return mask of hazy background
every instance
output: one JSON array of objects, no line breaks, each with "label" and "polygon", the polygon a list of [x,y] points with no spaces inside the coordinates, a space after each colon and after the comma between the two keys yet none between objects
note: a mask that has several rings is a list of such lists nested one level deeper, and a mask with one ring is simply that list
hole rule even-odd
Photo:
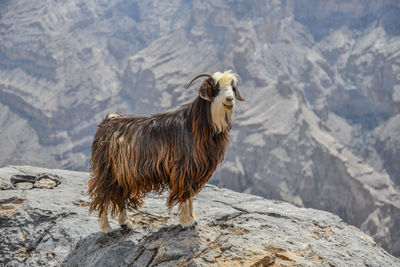
[{"label": "hazy background", "polygon": [[184,87],[196,74],[233,69],[240,77],[239,87],[246,101],[237,105],[230,146],[225,160],[210,182],[239,191],[287,201],[297,205],[331,211],[369,234],[393,255],[400,255],[400,1],[341,0],[331,1],[302,0],[240,1],[130,1],[116,0],[106,1],[0,0],[0,165],[22,164],[87,171],[89,167],[90,147],[97,123],[109,112],[153,113],[192,101],[196,96],[198,83],[188,90]]}]

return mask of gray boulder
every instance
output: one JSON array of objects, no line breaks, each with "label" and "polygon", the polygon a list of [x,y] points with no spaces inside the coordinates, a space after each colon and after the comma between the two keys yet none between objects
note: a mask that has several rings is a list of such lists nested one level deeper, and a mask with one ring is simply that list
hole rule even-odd
[{"label": "gray boulder", "polygon": [[96,214],[89,215],[87,189],[88,173],[62,170],[52,170],[27,166],[11,166],[0,169],[0,266],[183,266],[381,266],[400,266],[400,260],[390,255],[376,244],[373,239],[356,228],[345,223],[337,216],[327,212],[311,209],[299,208],[287,203],[269,200],[256,196],[235,192],[208,184],[195,198],[195,211],[200,222],[195,230],[184,230],[178,225],[177,208],[168,211],[165,205],[165,195],[149,195],[145,200],[144,206],[138,211],[130,211],[129,217],[136,225],[134,229],[121,229],[115,219],[111,220],[113,231],[107,235],[101,232],[97,222]]}]

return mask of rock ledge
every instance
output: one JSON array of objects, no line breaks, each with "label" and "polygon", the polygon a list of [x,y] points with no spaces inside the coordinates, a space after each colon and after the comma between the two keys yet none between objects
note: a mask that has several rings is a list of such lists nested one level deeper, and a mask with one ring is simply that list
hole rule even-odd
[{"label": "rock ledge", "polygon": [[[130,218],[137,226],[134,230],[120,229],[115,220],[111,220],[114,231],[107,235],[100,232],[95,214],[88,215],[87,181],[89,177],[88,173],[46,169],[27,166],[11,166],[0,169],[0,265],[11,266],[59,266],[201,266],[400,266],[400,260],[392,256],[378,246],[371,238],[356,228],[346,224],[338,217],[330,213],[311,209],[298,208],[288,203],[268,200],[255,196],[238,193],[225,189],[207,185],[196,198],[194,204],[199,223],[197,229],[184,231],[179,227],[176,207],[170,213],[166,208],[164,195],[149,195],[140,211],[130,211]],[[36,182],[45,179],[49,182],[53,181],[57,186],[16,187],[14,182],[16,177],[27,177]]]}]

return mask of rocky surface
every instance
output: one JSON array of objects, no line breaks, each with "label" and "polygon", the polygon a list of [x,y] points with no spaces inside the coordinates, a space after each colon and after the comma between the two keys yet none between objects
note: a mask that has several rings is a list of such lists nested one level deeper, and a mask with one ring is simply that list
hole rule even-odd
[{"label": "rocky surface", "polygon": [[[232,68],[241,77],[239,85],[247,101],[238,104],[232,135],[232,145],[221,168],[214,175],[211,183],[244,192],[287,201],[296,205],[327,210],[337,214],[347,222],[361,228],[394,255],[400,256],[400,167],[398,159],[400,148],[400,75],[400,27],[399,23],[400,3],[394,0],[374,1],[346,0],[329,1],[301,0],[269,0],[238,3],[234,1],[125,1],[121,0],[88,2],[83,0],[59,1],[44,0],[14,1],[0,1],[0,140],[0,164],[24,164],[80,170],[88,170],[90,145],[97,124],[108,112],[151,113],[174,107],[192,100],[196,93],[195,85],[187,91],[184,87],[196,74]],[[17,184],[22,188],[35,187],[31,182]]]},{"label": "rocky surface", "polygon": [[[168,212],[165,205],[165,195],[151,195],[146,198],[145,204],[140,211],[131,211],[128,216],[135,224],[135,228],[131,230],[118,228],[116,220],[112,220],[113,231],[107,235],[100,232],[95,214],[89,216],[88,211],[87,181],[89,177],[88,173],[59,170],[52,170],[27,166],[11,166],[0,169],[0,179],[2,186],[0,201],[0,264],[7,266],[194,266],[400,266],[400,260],[395,258],[379,247],[372,238],[356,228],[345,223],[337,216],[327,212],[311,209],[299,208],[284,202],[267,200],[257,196],[238,193],[208,184],[195,199],[195,212],[200,220],[195,230],[184,230],[179,226],[175,208]],[[56,181],[56,187],[36,186],[37,182],[45,179]],[[21,183],[33,183],[31,188],[23,188],[16,186]]]}]

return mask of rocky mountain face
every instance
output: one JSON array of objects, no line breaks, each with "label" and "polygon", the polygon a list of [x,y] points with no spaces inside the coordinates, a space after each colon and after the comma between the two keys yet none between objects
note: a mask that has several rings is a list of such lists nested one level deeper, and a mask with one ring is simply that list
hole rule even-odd
[{"label": "rocky mountain face", "polygon": [[246,101],[237,105],[230,146],[224,162],[210,182],[239,191],[291,202],[298,206],[328,210],[372,236],[377,242],[394,255],[400,256],[400,167],[398,159],[400,148],[400,53],[400,5],[398,1],[361,1],[357,0],[335,1],[258,1],[238,3],[234,1],[95,1],[72,0],[67,2],[41,1],[0,1],[0,142],[2,150],[0,164],[25,164],[81,170],[88,170],[91,141],[97,124],[109,112],[154,113],[191,101],[196,95],[196,84],[189,89],[184,86],[198,73],[233,69],[240,77],[239,87]]},{"label": "rocky mountain face", "polygon": [[183,230],[178,223],[177,208],[173,208],[169,213],[165,206],[167,195],[151,195],[146,198],[144,206],[138,211],[129,211],[129,218],[134,224],[134,229],[121,229],[115,220],[110,221],[114,230],[108,234],[101,233],[97,220],[97,214],[88,214],[87,182],[89,173],[60,170],[55,170],[26,166],[10,166],[0,169],[0,265],[11,266],[190,266],[399,266],[400,261],[378,246],[372,238],[354,227],[347,224],[337,216],[327,212],[297,207],[284,202],[267,200],[261,197],[235,192],[208,184],[195,198],[194,208],[199,220],[196,229]]}]

